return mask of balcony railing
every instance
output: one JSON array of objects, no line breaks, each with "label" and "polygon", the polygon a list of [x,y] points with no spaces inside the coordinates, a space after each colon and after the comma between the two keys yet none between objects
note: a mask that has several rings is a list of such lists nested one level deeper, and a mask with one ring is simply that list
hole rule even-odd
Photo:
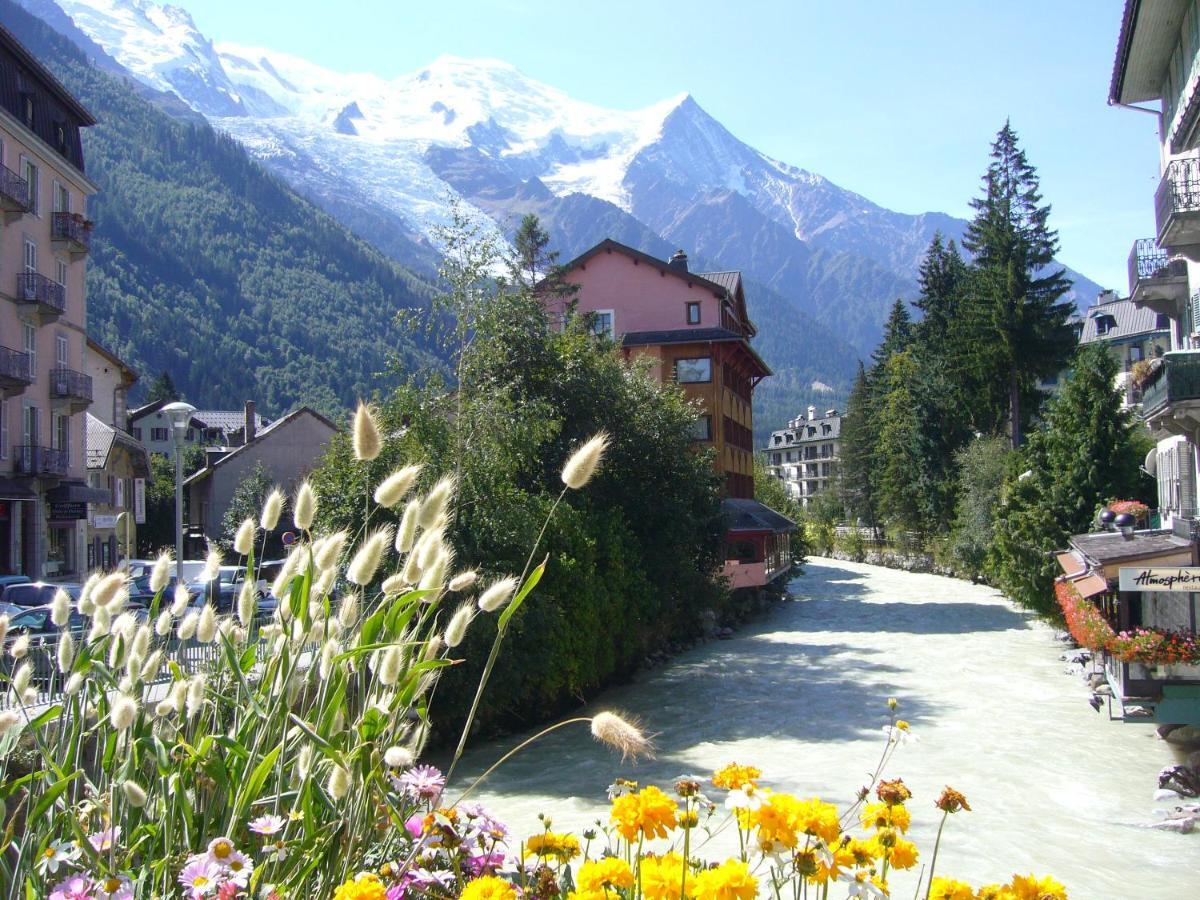
[{"label": "balcony railing", "polygon": [[1171,160],[1168,164],[1155,194],[1156,223],[1158,243],[1168,247],[1196,243],[1197,231],[1195,227],[1200,220],[1200,158]]},{"label": "balcony railing", "polygon": [[1163,355],[1159,368],[1141,385],[1142,399],[1142,416],[1147,418],[1161,411],[1173,403],[1189,400],[1200,400],[1200,351],[1178,351]]},{"label": "balcony railing", "polygon": [[67,468],[67,453],[63,450],[33,445],[16,445],[14,449],[14,472],[19,475],[38,476],[48,475],[55,476],[65,475]]},{"label": "balcony railing", "polygon": [[11,385],[27,385],[32,383],[33,379],[30,357],[28,353],[17,351],[0,345],[0,383],[5,383]]},{"label": "balcony railing", "polygon": [[1182,259],[1172,259],[1167,251],[1158,247],[1154,239],[1139,239],[1133,244],[1128,261],[1128,275],[1129,289],[1131,296],[1137,293],[1139,285],[1149,282],[1170,278],[1187,278],[1186,262]]},{"label": "balcony railing", "polygon": [[50,390],[52,399],[62,399],[83,401],[88,404],[93,400],[93,385],[91,376],[66,368],[55,368],[50,370]]},{"label": "balcony railing", "polygon": [[9,211],[20,212],[28,211],[30,196],[28,182],[16,173],[0,164],[0,206]]},{"label": "balcony railing", "polygon": [[66,303],[65,290],[63,285],[39,273],[25,272],[17,275],[17,302],[37,304],[43,311],[56,314],[65,312]]},{"label": "balcony railing", "polygon": [[92,223],[77,213],[63,212],[54,212],[52,219],[52,240],[64,242],[77,252],[86,252],[89,248],[92,227]]}]

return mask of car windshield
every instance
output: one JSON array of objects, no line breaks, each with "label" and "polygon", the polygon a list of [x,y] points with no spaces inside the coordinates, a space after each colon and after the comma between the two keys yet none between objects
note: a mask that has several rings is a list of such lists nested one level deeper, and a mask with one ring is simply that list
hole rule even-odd
[{"label": "car windshield", "polygon": [[4,592],[4,602],[25,608],[45,605],[51,602],[56,591],[61,587],[74,599],[78,598],[80,585],[69,584],[31,583],[14,585],[7,587]]},{"label": "car windshield", "polygon": [[10,629],[15,630],[25,629],[36,632],[47,630],[51,611],[47,608],[32,609],[12,617],[9,624]]}]

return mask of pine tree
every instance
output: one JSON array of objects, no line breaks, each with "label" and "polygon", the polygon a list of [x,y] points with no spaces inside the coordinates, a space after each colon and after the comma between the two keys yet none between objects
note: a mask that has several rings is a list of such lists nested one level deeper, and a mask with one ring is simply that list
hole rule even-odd
[{"label": "pine tree", "polygon": [[843,504],[853,519],[862,521],[874,530],[878,522],[873,483],[873,465],[877,435],[867,375],[860,361],[856,378],[849,396],[841,427],[840,487]]},{"label": "pine tree", "polygon": [[1042,205],[1036,171],[1017,144],[1017,135],[1007,121],[992,147],[992,160],[983,179],[984,195],[972,201],[975,217],[968,227],[963,243],[974,257],[974,276],[970,281],[966,348],[972,357],[975,378],[984,396],[999,383],[1008,397],[1005,411],[1013,447],[1021,446],[1023,425],[1030,412],[1022,406],[1037,379],[1061,372],[1075,343],[1067,321],[1073,306],[1061,300],[1071,284],[1060,268],[1050,271],[1058,245],[1056,232],[1047,227],[1050,205]]},{"label": "pine tree", "polygon": [[872,364],[868,380],[881,381],[884,377],[884,370],[891,356],[908,348],[913,343],[914,329],[912,319],[904,301],[898,298],[894,303],[884,327],[884,331],[880,343],[872,354]]},{"label": "pine tree", "polygon": [[992,550],[994,573],[1000,587],[1014,600],[1046,613],[1054,613],[1052,591],[1055,566],[1050,551],[1064,547],[1070,535],[1088,531],[1099,505],[1116,498],[1138,498],[1148,486],[1140,471],[1142,450],[1129,412],[1122,409],[1120,393],[1113,387],[1118,365],[1105,346],[1094,344],[1081,346],[1073,361],[1072,370],[1059,396],[1050,403],[1044,423],[1022,449],[1006,483],[995,523],[995,538]]},{"label": "pine tree", "polygon": [[905,531],[925,532],[920,500],[921,464],[919,453],[919,437],[922,430],[937,425],[917,415],[914,391],[918,368],[912,349],[906,349],[893,354],[886,363],[878,411],[879,431],[874,457],[874,470],[877,474],[877,499],[879,513],[889,524]]},{"label": "pine tree", "polygon": [[936,344],[947,337],[960,309],[966,284],[968,269],[954,240],[945,245],[939,231],[934,236],[919,269],[918,278],[921,294],[913,305],[922,312],[922,319],[917,328],[917,337],[925,344]]},{"label": "pine tree", "polygon": [[148,402],[152,403],[160,401],[169,402],[177,401],[180,396],[172,380],[170,373],[164,370],[152,381],[148,394]]}]

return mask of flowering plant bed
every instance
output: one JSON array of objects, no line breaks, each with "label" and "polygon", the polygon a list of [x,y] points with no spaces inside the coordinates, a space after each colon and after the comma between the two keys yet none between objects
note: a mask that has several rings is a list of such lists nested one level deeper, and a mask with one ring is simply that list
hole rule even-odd
[{"label": "flowering plant bed", "polygon": [[1128,514],[1139,520],[1143,519],[1149,512],[1149,508],[1146,504],[1136,500],[1117,500],[1108,504],[1107,509],[1115,514]]},{"label": "flowering plant bed", "polygon": [[1081,596],[1075,586],[1069,581],[1062,580],[1055,583],[1056,598],[1063,613],[1070,634],[1079,645],[1093,651],[1107,650],[1115,633],[1099,609],[1092,603]]},{"label": "flowering plant bed", "polygon": [[1175,664],[1200,665],[1200,636],[1189,632],[1137,628],[1130,631],[1115,632],[1096,605],[1082,597],[1071,582],[1063,580],[1055,583],[1055,594],[1071,635],[1079,645],[1093,651],[1103,651],[1123,662],[1147,665]]}]

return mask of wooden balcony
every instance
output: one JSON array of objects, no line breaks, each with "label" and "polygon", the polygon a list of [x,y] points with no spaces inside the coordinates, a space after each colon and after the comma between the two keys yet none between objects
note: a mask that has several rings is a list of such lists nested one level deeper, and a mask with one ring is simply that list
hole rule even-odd
[{"label": "wooden balcony", "polygon": [[92,223],[79,214],[66,212],[53,212],[51,233],[52,243],[56,249],[68,252],[73,259],[89,253]]},{"label": "wooden balcony", "polygon": [[39,273],[24,272],[17,275],[16,301],[20,304],[32,306],[45,322],[55,320],[65,312],[66,304],[65,290],[64,286]]},{"label": "wooden balcony", "polygon": [[0,345],[0,396],[7,398],[20,393],[33,382],[33,376],[29,354],[6,347]]},{"label": "wooden balcony", "polygon": [[63,450],[35,445],[16,445],[13,449],[14,473],[21,476],[40,477],[61,477],[67,473],[67,454]]},{"label": "wooden balcony", "polygon": [[1158,245],[1173,253],[1182,253],[1192,259],[1200,258],[1200,158],[1172,160],[1168,163],[1155,195],[1157,238]]},{"label": "wooden balcony", "polygon": [[18,217],[28,212],[29,208],[29,184],[16,173],[0,164],[0,212],[3,212],[5,219],[10,219]]},{"label": "wooden balcony", "polygon": [[64,407],[69,414],[81,412],[93,402],[93,382],[91,376],[66,368],[55,368],[50,370],[50,397],[55,406]]},{"label": "wooden balcony", "polygon": [[1180,258],[1172,258],[1168,252],[1160,248],[1153,239],[1142,239],[1135,241],[1128,258],[1128,274],[1130,298],[1135,306],[1144,306],[1156,313],[1178,317],[1188,296],[1188,283],[1186,261]]}]

